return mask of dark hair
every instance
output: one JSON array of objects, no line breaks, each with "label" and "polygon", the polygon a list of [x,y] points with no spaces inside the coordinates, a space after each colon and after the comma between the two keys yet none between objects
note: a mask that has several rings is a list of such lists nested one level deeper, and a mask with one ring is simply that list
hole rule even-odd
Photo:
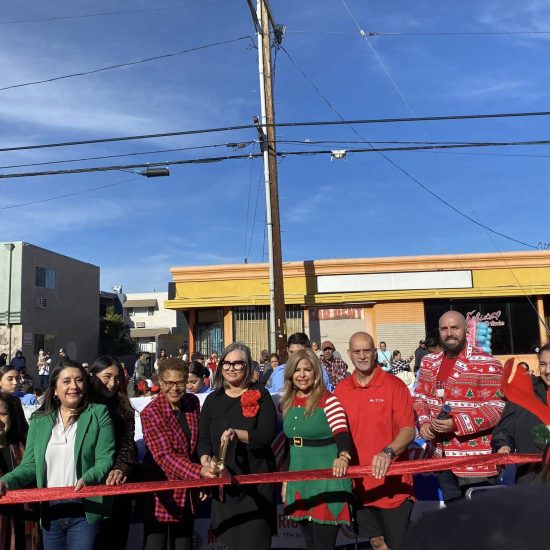
[{"label": "dark hair", "polygon": [[544,345],[538,350],[537,355],[540,359],[540,355],[544,352],[550,352],[550,343],[548,343]]},{"label": "dark hair", "polygon": [[97,392],[96,381],[100,383],[96,375],[108,368],[113,366],[118,369],[120,378],[119,393],[126,395],[127,393],[127,386],[123,368],[120,362],[115,358],[104,354],[96,359],[89,370],[88,373],[92,382],[91,386],[92,394],[94,397]]},{"label": "dark hair", "polygon": [[280,358],[278,354],[276,353],[271,353],[269,356],[269,360],[273,359],[271,358],[276,358],[278,362],[280,359]]},{"label": "dark hair", "polygon": [[386,345],[386,342],[384,341],[380,341],[379,345],[383,345],[382,344]]},{"label": "dark hair", "polygon": [[7,364],[0,367],[0,381],[4,375],[8,372],[14,370],[17,372],[18,372],[17,368],[14,366],[10,364]]},{"label": "dark hair", "polygon": [[200,359],[204,360],[205,357],[203,353],[199,351],[195,351],[191,354],[191,358],[190,358],[192,362]]},{"label": "dark hair", "polygon": [[522,362],[518,362],[517,367],[521,366],[527,370],[528,371],[530,370],[527,362],[521,361]]},{"label": "dark hair", "polygon": [[287,343],[287,348],[293,345],[301,345],[307,348],[311,347],[309,337],[304,333],[300,332],[296,332],[289,336]]},{"label": "dark hair", "polygon": [[70,420],[71,423],[76,422],[81,413],[86,409],[90,402],[89,398],[88,379],[87,373],[81,364],[75,360],[63,359],[56,364],[50,374],[47,388],[44,397],[43,404],[35,414],[42,416],[54,416],[57,412],[60,405],[59,400],[55,395],[56,385],[60,375],[61,371],[67,368],[74,368],[79,370],[84,381],[83,388],[83,395],[78,407],[75,411]]},{"label": "dark hair", "polygon": [[426,347],[430,347],[439,346],[440,344],[440,339],[439,330],[435,329],[428,332],[424,341]]},{"label": "dark hair", "polygon": [[189,364],[189,374],[192,374],[202,379],[210,377],[210,370],[201,363],[197,361],[194,361]]},{"label": "dark hair", "polygon": [[224,382],[222,364],[228,354],[234,351],[240,351],[242,354],[246,365],[243,386],[250,386],[253,382],[254,368],[252,362],[251,349],[246,345],[239,342],[235,342],[230,344],[223,350],[218,362],[218,367],[214,376],[213,387],[216,390],[221,390],[225,387]]},{"label": "dark hair", "polygon": [[186,375],[189,373],[189,368],[187,364],[182,360],[176,357],[174,357],[165,359],[160,365],[158,375],[162,379],[165,372],[170,371],[174,371],[179,372]]},{"label": "dark hair", "polygon": [[5,353],[1,353],[0,356],[0,367],[5,365],[7,362],[7,354]]},{"label": "dark hair", "polygon": [[[115,358],[111,356],[100,356],[94,362],[88,373],[90,382],[90,401],[107,405],[110,412],[116,415],[110,414],[115,425],[117,421],[116,413],[123,418],[127,415],[133,415],[134,411],[127,394],[127,383],[121,363]],[[110,398],[106,398],[101,391],[103,384],[97,375],[106,369],[113,366],[118,369],[120,380],[118,390],[116,394]]]},{"label": "dark hair", "polygon": [[[28,426],[26,422],[21,404],[19,398],[4,394],[0,392],[0,401],[5,402],[10,422],[10,427],[6,438],[8,444],[21,444],[25,445],[27,436]],[[24,432],[22,428],[27,428]]]},{"label": "dark hair", "polygon": [[398,350],[394,350],[392,353],[392,359],[398,356],[401,352]]}]

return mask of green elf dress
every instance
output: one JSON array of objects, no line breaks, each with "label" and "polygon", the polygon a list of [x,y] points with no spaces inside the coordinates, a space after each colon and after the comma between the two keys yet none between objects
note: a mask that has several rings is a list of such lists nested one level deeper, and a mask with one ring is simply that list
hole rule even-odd
[{"label": "green elf dress", "polygon": [[[284,418],[283,429],[290,443],[290,460],[289,471],[332,468],[334,459],[343,451],[350,452],[351,442],[345,412],[337,398],[326,390],[311,415],[305,416],[306,398],[296,397],[291,407]],[[287,483],[285,514],[295,521],[311,521],[323,524],[340,524],[351,525],[352,479],[333,478],[324,480],[291,481]]]}]

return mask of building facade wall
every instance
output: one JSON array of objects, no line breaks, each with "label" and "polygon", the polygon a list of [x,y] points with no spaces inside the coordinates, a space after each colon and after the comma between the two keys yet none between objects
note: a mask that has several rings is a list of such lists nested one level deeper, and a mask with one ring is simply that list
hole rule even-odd
[{"label": "building facade wall", "polygon": [[[37,358],[37,343],[45,334],[47,345],[52,349],[47,349],[55,360],[61,347],[65,348],[69,357],[81,362],[93,362],[98,355],[99,321],[99,267],[70,258],[26,243],[23,248],[22,281],[22,309],[23,351],[29,364],[29,357]],[[37,285],[36,267],[48,269],[55,272],[55,288],[48,288]],[[36,368],[34,360],[31,368]]]},{"label": "building facade wall", "polygon": [[[391,350],[399,349],[404,357],[411,356],[429,328],[425,314],[427,305],[435,300],[470,300],[477,302],[497,298],[505,302],[535,296],[537,306],[542,312],[542,317],[548,317],[547,305],[550,295],[550,253],[545,251],[415,257],[324,260],[283,263],[285,303],[301,307],[304,312],[304,328],[314,341],[331,340],[344,358],[349,337],[356,330],[366,330],[372,334],[377,344],[383,339]],[[227,311],[250,307],[266,307],[269,303],[268,264],[244,264],[240,265],[185,267],[171,269],[175,291],[165,307],[189,312],[189,320],[197,319],[206,308],[222,307]],[[529,335],[544,343],[548,336],[547,331],[541,329],[540,334]],[[243,331],[240,326],[233,336],[237,338]]]},{"label": "building facade wall", "polygon": [[[183,312],[165,308],[165,303],[168,299],[168,292],[145,292],[141,293],[126,293],[126,301],[123,305],[125,325],[130,329],[133,336],[138,342],[138,348],[142,351],[157,354],[162,347],[168,355],[176,355],[179,346],[183,346],[188,334],[188,325]],[[156,306],[138,309],[128,307],[133,301],[148,300],[156,301]],[[154,332],[158,329],[156,335],[139,336],[140,330]]]}]

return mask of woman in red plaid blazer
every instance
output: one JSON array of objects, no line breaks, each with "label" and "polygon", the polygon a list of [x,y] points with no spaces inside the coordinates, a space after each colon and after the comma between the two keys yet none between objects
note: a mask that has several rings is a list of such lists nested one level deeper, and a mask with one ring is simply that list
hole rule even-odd
[{"label": "woman in red plaid blazer", "polygon": [[[212,467],[198,464],[196,453],[198,434],[200,403],[195,395],[185,393],[189,373],[188,367],[180,358],[169,358],[162,362],[159,371],[161,391],[155,399],[140,413],[146,450],[143,467],[147,479],[166,480],[178,480],[203,477],[208,478],[215,477]],[[194,521],[193,506],[187,490],[175,490],[143,495],[141,502],[144,525],[144,550],[165,550],[169,537],[172,550],[184,550],[191,549]]]}]

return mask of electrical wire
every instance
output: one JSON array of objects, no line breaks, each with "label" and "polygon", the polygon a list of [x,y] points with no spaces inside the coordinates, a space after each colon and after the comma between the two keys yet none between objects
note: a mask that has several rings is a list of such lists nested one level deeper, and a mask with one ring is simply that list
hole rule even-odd
[{"label": "electrical wire", "polygon": [[[550,31],[544,30],[526,30],[524,31],[466,31],[448,32],[444,31],[426,32],[389,32],[365,31],[369,37],[374,37],[379,36],[383,37],[400,36],[476,36],[523,35],[549,35]],[[355,35],[356,33],[352,31],[332,31],[305,29],[306,30],[292,29],[286,29],[284,33],[291,34],[314,34],[337,35]]]},{"label": "electrical wire", "polygon": [[[550,111],[538,111],[534,112],[499,113],[489,114],[453,115],[372,119],[357,119],[347,120],[342,118],[338,120],[324,121],[281,122],[267,125],[280,128],[287,127],[287,128],[304,127],[372,124],[424,122],[494,119],[500,119],[524,117],[543,117],[550,116]],[[171,137],[253,129],[257,127],[253,124],[240,125],[192,130],[148,134],[87,140],[7,147],[0,148],[0,153],[6,152],[50,148],[64,147],[116,142]],[[303,76],[311,85],[315,86],[306,76],[302,71]],[[298,71],[300,69],[295,65]]]},{"label": "electrical wire", "polygon": [[[413,182],[440,202],[461,216],[473,223],[489,231],[506,239],[529,248],[539,249],[537,246],[530,244],[500,232],[476,220],[447,201],[429,188],[409,172],[403,168],[382,151],[377,151],[379,155]],[[343,120],[342,116],[335,108],[329,100],[321,93],[319,89],[300,67],[297,64],[285,48],[281,47],[292,63],[306,80],[335,113],[339,118]],[[348,124],[350,128],[360,139],[365,139],[353,126]],[[374,152],[373,144],[369,144],[369,145]]]},{"label": "electrical wire", "polygon": [[[238,160],[258,158],[262,157],[263,153],[248,153],[239,155],[228,155],[190,159],[184,159],[150,163],[129,164],[123,165],[88,167],[57,170],[17,173],[0,174],[0,179],[72,174],[128,170],[149,167],[161,167],[177,165],[213,163],[228,160]],[[550,145],[550,140],[537,140],[522,142],[505,142],[483,143],[414,146],[400,147],[383,147],[377,148],[363,140],[370,148],[345,148],[346,154],[397,152],[422,151],[432,151],[430,150],[481,147]],[[299,150],[277,151],[276,156],[283,158],[290,156],[304,156],[333,155],[333,149],[319,149],[317,150]]]},{"label": "electrical wire", "polygon": [[153,8],[148,8],[95,13],[66,16],[59,16],[30,19],[25,19],[6,21],[0,21],[0,25],[25,24],[29,23],[62,21],[87,18],[91,18],[118,15],[127,15],[140,13],[164,11],[173,9],[192,8],[207,6],[228,4],[229,2],[211,2],[202,2],[195,4],[183,4]]},{"label": "electrical wire", "polygon": [[[254,211],[254,215],[252,224],[251,229],[251,233],[249,245],[247,253],[245,259],[245,263],[248,263],[248,259],[250,255],[251,248],[252,246],[256,223],[258,205],[259,203],[259,198],[261,189],[262,173],[260,170],[259,174],[257,190],[256,201]],[[257,156],[263,157],[263,152]]]},{"label": "electrical wire", "polygon": [[0,210],[6,210],[44,203],[68,197],[71,197],[90,192],[97,190],[109,188],[121,185],[133,181],[137,179],[137,177],[134,177],[110,184],[94,187],[79,191],[56,196],[18,204],[0,207]]},{"label": "electrical wire", "polygon": [[142,64],[154,61],[178,56],[222,45],[226,45],[247,39],[252,41],[252,37],[248,35],[224,41],[220,41],[175,52],[160,55],[125,63],[116,64],[91,70],[85,71],[29,82],[0,87],[0,91],[4,91],[12,89],[47,83],[75,77],[79,77],[120,68]]},{"label": "electrical wire", "polygon": [[[244,262],[247,263],[247,250],[248,232],[248,228],[250,209],[250,202],[252,186],[252,182],[254,163],[254,158],[253,156],[250,166],[249,181],[247,201],[246,220],[245,224],[244,247]],[[253,144],[252,154],[256,153],[255,152],[256,143]]]},{"label": "electrical wire", "polygon": [[0,170],[26,167],[50,165],[57,164],[79,162],[94,160],[100,160],[114,158],[155,154],[171,152],[175,152],[206,149],[211,148],[228,147],[237,149],[244,149],[255,142],[251,141],[249,142],[216,144],[176,148],[128,153],[90,157],[71,159],[22,164],[16,165],[0,166]]}]

